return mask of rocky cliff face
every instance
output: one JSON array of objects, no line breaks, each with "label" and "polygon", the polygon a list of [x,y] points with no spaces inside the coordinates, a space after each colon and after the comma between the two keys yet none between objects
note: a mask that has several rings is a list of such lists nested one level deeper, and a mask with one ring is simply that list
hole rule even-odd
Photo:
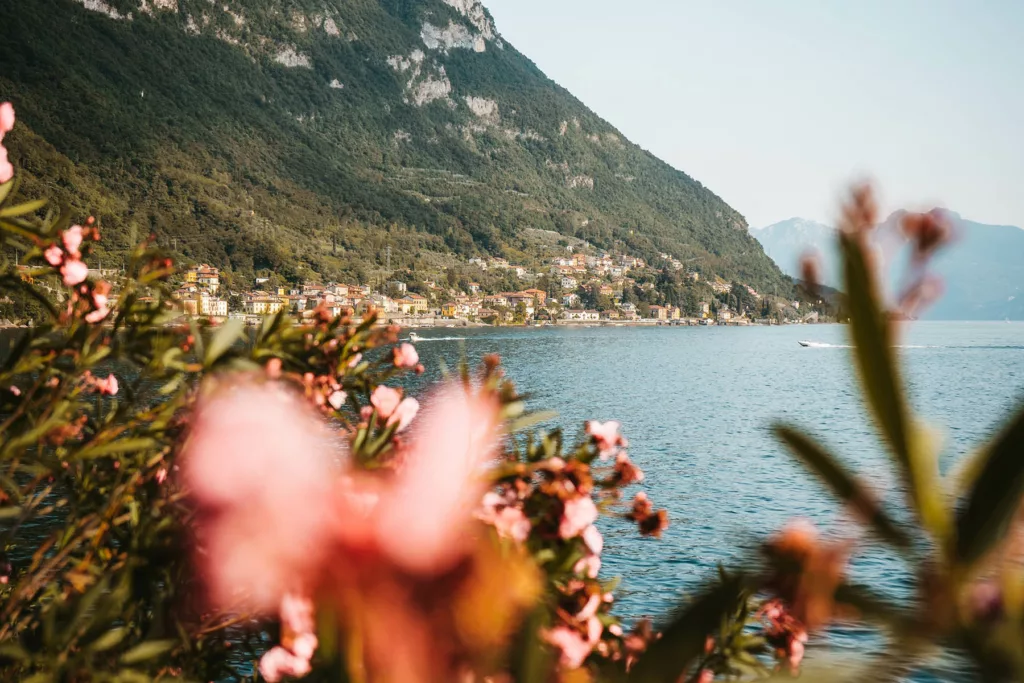
[{"label": "rocky cliff face", "polygon": [[360,259],[372,261],[389,243],[402,266],[436,255],[492,253],[528,258],[527,228],[550,230],[648,258],[659,252],[701,262],[703,269],[762,288],[786,282],[747,231],[744,218],[699,183],[637,147],[546,76],[502,38],[486,8],[475,0],[35,0],[6,7],[0,29],[0,96],[15,101],[23,127],[11,147],[33,182],[61,199],[99,212],[123,248],[133,236],[152,232],[187,259],[212,261],[245,274],[273,268],[292,277],[346,272]]}]

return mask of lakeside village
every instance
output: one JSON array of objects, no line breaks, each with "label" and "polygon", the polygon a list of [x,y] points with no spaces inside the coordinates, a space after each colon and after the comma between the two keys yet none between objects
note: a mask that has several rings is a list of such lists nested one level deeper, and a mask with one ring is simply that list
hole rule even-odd
[{"label": "lakeside village", "polygon": [[[667,254],[662,254],[660,268],[650,266],[640,257],[572,253],[551,259],[546,269],[536,273],[501,258],[471,258],[461,273],[452,268],[429,281],[397,276],[376,285],[308,282],[298,286],[274,286],[270,278],[256,278],[251,291],[227,292],[222,288],[220,269],[204,264],[189,268],[177,293],[187,314],[215,318],[244,318],[248,324],[258,324],[261,318],[283,310],[299,315],[322,306],[333,316],[349,310],[360,316],[372,308],[378,311],[382,323],[413,327],[489,325],[751,325],[819,323],[819,312],[801,301],[759,293],[749,286],[715,277],[708,279]],[[509,284],[523,285],[513,291],[500,291]]]}]

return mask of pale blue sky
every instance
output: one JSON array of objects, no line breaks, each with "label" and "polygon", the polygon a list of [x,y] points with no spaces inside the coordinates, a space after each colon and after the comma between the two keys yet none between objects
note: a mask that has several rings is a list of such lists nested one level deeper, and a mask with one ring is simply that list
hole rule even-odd
[{"label": "pale blue sky", "polygon": [[829,222],[835,217],[835,201],[849,180],[869,176],[878,181],[885,209],[942,204],[976,221],[1024,226],[1024,0],[659,0],[485,0],[502,35],[549,75],[632,140],[705,184],[759,227],[794,215]]}]

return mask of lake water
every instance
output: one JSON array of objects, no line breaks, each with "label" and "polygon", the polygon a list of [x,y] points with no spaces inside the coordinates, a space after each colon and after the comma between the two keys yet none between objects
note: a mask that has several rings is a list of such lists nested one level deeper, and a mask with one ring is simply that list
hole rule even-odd
[{"label": "lake water", "polygon": [[[623,577],[620,612],[627,617],[663,614],[685,594],[713,577],[717,563],[735,564],[754,550],[758,542],[794,516],[803,516],[838,534],[849,536],[853,529],[832,498],[772,440],[768,428],[775,419],[806,427],[854,467],[893,507],[902,507],[902,492],[895,486],[890,463],[868,420],[853,377],[845,325],[737,328],[715,327],[480,329],[437,329],[417,332],[426,339],[417,345],[429,381],[438,379],[442,362],[454,368],[462,357],[474,364],[486,353],[500,353],[508,373],[535,409],[555,409],[568,436],[577,437],[586,419],[619,420],[630,443],[630,454],[647,475],[644,485],[659,506],[668,508],[672,524],[661,540],[641,539],[624,521],[602,520],[606,540],[603,575]],[[1017,403],[1024,400],[1024,323],[927,322],[903,327],[900,352],[912,402],[919,414],[944,433],[943,471],[995,431]],[[910,575],[903,564],[883,551],[858,551],[851,567],[853,578],[898,599],[909,599]],[[864,645],[871,636],[858,628],[836,627],[828,638],[839,650]],[[800,347],[798,339],[819,342],[815,348]]]}]

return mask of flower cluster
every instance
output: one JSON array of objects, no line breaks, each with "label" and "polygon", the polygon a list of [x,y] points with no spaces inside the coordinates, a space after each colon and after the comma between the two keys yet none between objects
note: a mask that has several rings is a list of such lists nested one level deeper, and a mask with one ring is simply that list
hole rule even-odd
[{"label": "flower cluster", "polygon": [[[202,518],[197,539],[200,559],[214,604],[270,615],[280,605],[285,634],[281,645],[265,653],[260,669],[268,680],[306,673],[316,642],[310,629],[284,618],[285,605],[297,595],[331,604],[347,637],[359,637],[364,658],[348,665],[373,671],[388,680],[448,680],[459,667],[476,666],[485,652],[503,644],[536,593],[534,571],[526,556],[499,552],[487,538],[474,532],[473,508],[484,494],[481,467],[496,456],[500,443],[499,400],[493,393],[448,386],[432,398],[434,408],[402,451],[399,467],[366,471],[347,457],[341,466],[327,428],[300,396],[273,380],[239,380],[212,385],[198,406],[191,434],[183,454],[186,478]],[[374,390],[371,411],[388,421],[405,409],[408,421],[416,411],[400,408],[408,400]]]},{"label": "flower cluster", "polygon": [[[632,463],[624,449],[627,443],[617,422],[590,422],[585,425],[586,440],[567,455],[562,455],[560,435],[548,435],[526,447],[525,454],[507,453],[507,460],[495,469],[495,488],[484,496],[477,516],[493,527],[497,535],[528,548],[548,575],[549,591],[557,596],[551,615],[552,625],[544,632],[544,639],[558,654],[560,667],[567,672],[584,666],[594,657],[630,665],[655,636],[648,622],[627,635],[611,613],[615,598],[599,577],[604,540],[596,525],[602,509],[610,513],[613,505],[621,500],[621,489],[643,480],[643,473]],[[654,513],[652,505],[643,520],[652,535],[656,532],[649,519],[658,519],[658,532],[668,524],[664,510]],[[619,516],[639,522],[628,510]]]}]

